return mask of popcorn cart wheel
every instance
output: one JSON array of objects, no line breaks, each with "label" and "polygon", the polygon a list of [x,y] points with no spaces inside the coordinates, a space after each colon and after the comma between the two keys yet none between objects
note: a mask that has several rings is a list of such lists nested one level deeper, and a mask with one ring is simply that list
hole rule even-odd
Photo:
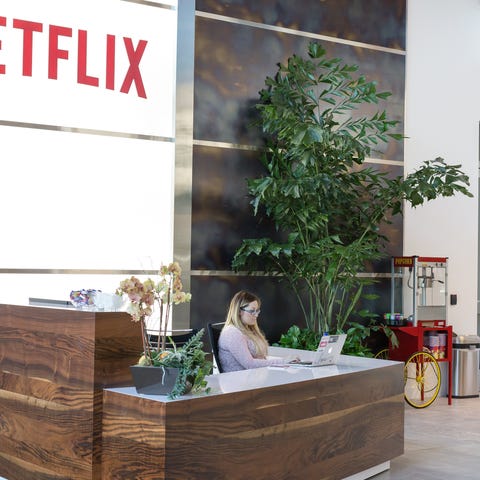
[{"label": "popcorn cart wheel", "polygon": [[437,397],[440,389],[441,381],[441,372],[437,361],[432,354],[426,351],[414,352],[407,360],[404,369],[404,383],[405,387],[404,394],[405,399],[408,404],[415,408],[424,408],[432,404]]},{"label": "popcorn cart wheel", "polygon": [[[437,397],[440,390],[441,382],[441,371],[437,361],[430,352],[425,350],[415,352],[408,356],[405,362],[404,371],[404,397],[406,402],[411,406],[418,409],[427,407],[433,403]],[[387,348],[378,352],[374,358],[389,359],[390,350]]]},{"label": "popcorn cart wheel", "polygon": [[[452,326],[446,325],[446,320],[436,320],[432,321],[419,321],[416,326],[390,326],[398,341],[398,347],[393,347],[390,343],[389,347],[378,352],[374,357],[404,362],[404,396],[407,403],[415,408],[424,408],[432,404],[439,394],[442,378],[439,363],[446,362],[448,375],[448,404],[451,405],[452,399]],[[431,346],[435,343],[431,340],[441,336],[445,337],[441,347]],[[426,343],[429,338],[430,348]]]}]

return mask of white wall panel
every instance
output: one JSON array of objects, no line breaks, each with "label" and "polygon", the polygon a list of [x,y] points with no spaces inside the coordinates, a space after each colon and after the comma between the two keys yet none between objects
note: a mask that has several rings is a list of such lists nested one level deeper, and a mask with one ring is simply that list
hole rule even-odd
[{"label": "white wall panel", "polygon": [[[117,0],[90,0],[79,2],[58,0],[36,1],[3,0],[0,11],[6,25],[0,27],[0,65],[4,65],[5,74],[0,74],[0,119],[13,121],[169,137],[173,137],[174,93],[176,38],[176,10],[143,5]],[[28,28],[15,27],[15,21],[33,22],[38,30],[25,35]],[[69,29],[69,34],[51,35],[51,26]],[[122,86],[130,71],[133,82],[127,82],[122,92]],[[54,65],[57,69],[56,78],[48,78]],[[78,80],[79,70],[91,79]],[[86,38],[83,44],[79,39],[79,32],[85,32]],[[114,39],[115,46],[107,47],[107,38]],[[85,67],[79,67],[80,58],[85,58]],[[114,60],[109,68],[108,59],[114,54]],[[23,39],[31,35],[31,46]],[[79,53],[79,43],[84,45],[83,54]],[[124,38],[130,43],[127,48]],[[146,45],[142,54],[141,45]],[[29,71],[24,73],[25,64]],[[84,82],[98,84],[94,86]]]},{"label": "white wall panel", "polygon": [[416,209],[408,209],[405,213],[404,236],[404,251],[406,255],[449,256],[449,292],[458,295],[458,304],[448,308],[448,320],[458,334],[476,333],[477,327],[478,189],[477,181],[478,175],[480,96],[478,86],[480,82],[480,7],[477,0],[424,0],[420,1],[412,0],[408,2],[407,53],[406,122],[405,161],[407,173],[418,167],[421,162],[441,155],[449,164],[462,164],[462,170],[469,175],[474,199],[459,195],[454,197],[436,200]]},{"label": "white wall panel", "polygon": [[3,237],[0,264],[4,268],[111,268],[133,269],[139,266],[136,258],[151,256],[157,263],[163,258],[170,258],[172,250],[171,230],[173,185],[173,159],[174,145],[170,143],[60,132],[3,127],[2,145],[10,154],[2,163],[2,177],[6,180],[0,192],[4,225],[15,226]]},{"label": "white wall panel", "polygon": [[[157,269],[159,265],[172,259],[175,144],[175,88],[177,15],[176,1],[77,0],[2,0],[0,7],[0,160],[1,169],[0,210],[2,216],[2,247],[0,251],[0,301],[4,303],[32,297],[67,298],[71,289],[94,288],[113,291],[118,284],[118,274],[125,270],[144,271]],[[91,269],[100,275],[78,274]]]}]

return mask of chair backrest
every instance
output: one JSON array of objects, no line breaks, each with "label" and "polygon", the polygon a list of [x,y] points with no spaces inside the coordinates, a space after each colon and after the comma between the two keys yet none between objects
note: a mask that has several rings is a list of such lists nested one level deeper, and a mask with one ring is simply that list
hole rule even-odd
[{"label": "chair backrest", "polygon": [[[186,330],[173,330],[167,337],[167,341],[166,348],[173,348],[170,338],[172,339],[176,347],[180,347],[184,345],[192,336],[198,333],[198,329],[190,329]],[[158,335],[148,334],[149,342],[151,347],[156,348],[158,344]]]},{"label": "chair backrest", "polygon": [[222,373],[223,371],[219,357],[218,345],[218,341],[220,336],[221,331],[225,323],[226,322],[221,322],[217,323],[211,323],[207,324],[207,329],[211,346],[213,356],[219,373]]}]

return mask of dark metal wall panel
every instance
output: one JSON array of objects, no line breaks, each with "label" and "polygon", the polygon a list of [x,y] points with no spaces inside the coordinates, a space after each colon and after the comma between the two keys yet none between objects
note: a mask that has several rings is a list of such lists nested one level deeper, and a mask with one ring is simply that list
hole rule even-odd
[{"label": "dark metal wall panel", "polygon": [[230,300],[234,293],[242,289],[250,291],[258,295],[262,300],[261,308],[262,312],[258,319],[259,326],[264,332],[271,343],[279,340],[281,334],[294,324],[298,324],[302,322],[301,314],[296,303],[292,301],[292,293],[288,285],[279,282],[279,280],[260,276],[232,276],[226,275],[204,276],[193,276],[191,286],[192,298],[203,299],[205,301],[197,301],[191,313],[191,328],[200,328],[209,322],[221,322],[225,320]]},{"label": "dark metal wall panel", "polygon": [[[403,132],[405,73],[405,0],[274,1],[270,0],[217,1],[196,0],[192,184],[191,289],[193,296],[190,312],[190,326],[200,327],[211,321],[223,321],[232,295],[243,287],[260,295],[263,302],[260,323],[270,341],[275,341],[290,325],[301,322],[298,306],[291,290],[274,278],[259,276],[239,276],[231,272],[231,260],[242,239],[275,234],[272,225],[254,218],[248,196],[246,179],[260,175],[263,168],[259,160],[261,141],[259,131],[252,127],[259,90],[264,87],[265,77],[276,73],[276,63],[285,61],[292,53],[304,54],[309,41],[321,35],[327,35],[334,38],[319,38],[330,56],[340,57],[347,63],[357,64],[368,79],[378,81],[380,91],[390,91],[393,95],[384,105],[363,107],[357,114],[367,114],[371,111],[386,108],[390,118],[400,121],[398,131]],[[371,156],[384,162],[372,166],[391,175],[402,175],[403,142],[393,142]],[[386,250],[387,256],[402,253],[403,224],[400,216],[384,227],[383,232],[390,240]],[[382,278],[370,290],[381,294],[381,300],[369,306],[379,313],[388,310],[390,279]],[[389,259],[367,266],[367,271],[381,276],[389,273]],[[266,28],[251,24],[247,22],[266,23]]]},{"label": "dark metal wall panel", "polygon": [[260,152],[231,149],[195,146],[194,151],[193,175],[192,230],[192,270],[231,270],[231,261],[243,238],[258,238],[275,235],[275,230],[269,222],[263,222],[254,217],[247,190],[247,178],[254,178],[263,174],[263,167],[259,161]]},{"label": "dark metal wall panel", "polygon": [[[255,178],[264,174],[263,166],[259,160],[260,152],[203,146],[194,146],[192,201],[192,270],[214,270],[226,271],[231,270],[231,261],[242,240],[248,238],[260,238],[266,236],[281,239],[272,224],[253,215],[253,210],[247,190],[247,178]],[[383,225],[382,232],[389,240],[385,250],[387,255],[400,255],[402,251],[402,217],[397,216],[392,223]],[[389,257],[381,261],[367,266],[367,272],[390,272]],[[377,171],[397,176],[402,175],[403,167],[388,165],[372,165]]]},{"label": "dark metal wall panel", "polygon": [[227,0],[223,1],[213,0],[197,0],[196,5],[197,10],[258,23],[315,33],[364,43],[394,48],[405,49],[405,37],[406,5],[404,0],[236,0]]},{"label": "dark metal wall panel", "polygon": [[[197,17],[196,22],[194,102],[195,106],[194,123],[194,139],[248,145],[260,145],[259,129],[251,128],[250,124],[255,117],[256,112],[254,106],[259,100],[258,92],[265,86],[265,77],[275,75],[278,62],[284,62],[293,54],[305,55],[310,38],[278,32],[206,18]],[[386,109],[392,119],[401,122],[398,128],[399,132],[403,132],[405,73],[405,59],[404,55],[372,50],[325,41],[319,41],[326,48],[328,57],[341,57],[346,63],[359,65],[361,72],[370,81],[378,82],[379,90],[393,92],[388,101],[374,107],[362,105],[357,114],[363,114],[380,109]],[[381,147],[388,159],[403,160],[403,143],[392,141],[388,147]]]},{"label": "dark metal wall panel", "polygon": [[[275,278],[258,276],[202,275],[194,275],[191,280],[192,299],[195,299],[195,307],[191,311],[191,327],[200,329],[210,322],[221,322],[225,321],[231,297],[239,290],[243,289],[253,292],[261,298],[261,314],[258,319],[258,324],[271,344],[278,341],[282,333],[286,332],[289,327],[295,324],[302,325],[303,321],[301,313],[297,303],[293,299],[293,294],[289,286]],[[376,283],[365,290],[369,293],[375,293],[379,295],[378,300],[365,301],[359,306],[381,314],[390,310],[390,278],[378,278]],[[205,343],[209,342],[205,338]]]}]

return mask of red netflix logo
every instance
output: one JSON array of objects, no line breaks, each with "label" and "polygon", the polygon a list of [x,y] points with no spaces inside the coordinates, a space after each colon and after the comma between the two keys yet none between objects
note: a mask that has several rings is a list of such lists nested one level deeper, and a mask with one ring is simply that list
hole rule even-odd
[{"label": "red netflix logo", "polygon": [[[58,80],[58,71],[59,61],[70,61],[70,50],[59,48],[59,41],[60,37],[76,38],[77,54],[77,83],[96,87],[100,87],[100,76],[95,76],[87,70],[88,64],[87,60],[89,48],[88,39],[88,31],[80,29],[74,33],[73,29],[69,27],[54,25],[45,26],[41,23],[13,18],[11,27],[23,31],[22,66],[22,76],[32,77],[34,42],[37,35],[45,35],[44,30],[48,33],[48,79]],[[137,44],[129,37],[123,37],[123,45],[125,49],[129,64],[119,91],[123,93],[129,93],[134,84],[138,96],[146,99],[147,97],[140,69],[140,63],[147,45],[147,40],[139,40]],[[106,89],[115,90],[115,84],[117,44],[117,36],[109,34],[105,34],[105,69],[102,81]],[[7,27],[7,18],[0,15],[0,27]],[[7,65],[0,63],[0,74],[7,74]],[[8,48],[0,38],[0,50]]]}]

